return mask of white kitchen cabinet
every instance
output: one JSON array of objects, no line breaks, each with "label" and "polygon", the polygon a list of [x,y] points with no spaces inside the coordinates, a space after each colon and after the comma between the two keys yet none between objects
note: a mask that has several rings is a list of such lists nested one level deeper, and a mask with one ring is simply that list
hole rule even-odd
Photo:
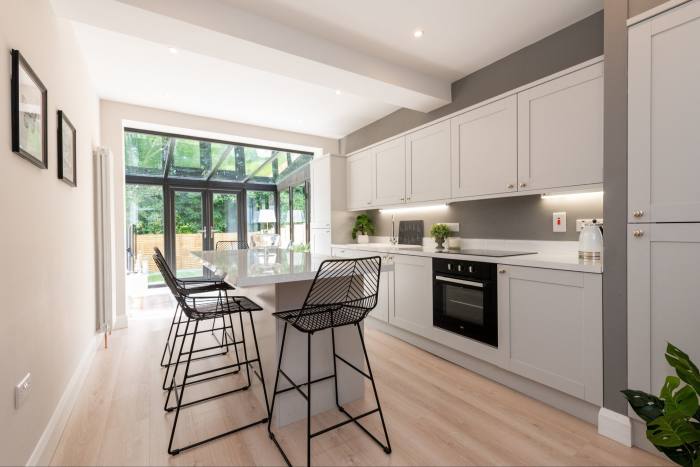
[{"label": "white kitchen cabinet", "polygon": [[432,328],[433,303],[432,272],[432,259],[427,257],[400,255],[394,255],[394,306],[393,313],[388,314],[390,324],[422,336],[429,336]]},{"label": "white kitchen cabinet", "polygon": [[315,255],[331,255],[331,228],[311,228],[311,239],[310,243],[311,253]]},{"label": "white kitchen cabinet", "polygon": [[312,160],[310,164],[310,174],[311,192],[310,207],[311,221],[310,228],[329,229],[331,226],[331,157],[323,157]]},{"label": "white kitchen cabinet", "polygon": [[505,322],[500,323],[507,338],[502,344],[506,355],[505,364],[510,371],[589,402],[602,406],[602,276],[597,274],[536,268],[499,265],[498,284],[498,305],[506,318]]},{"label": "white kitchen cabinet", "polygon": [[406,182],[405,137],[400,137],[377,146],[371,149],[373,165],[371,170],[364,175],[373,178],[372,194],[373,192],[372,206],[392,205],[404,203],[406,195]]},{"label": "white kitchen cabinet", "polygon": [[451,197],[450,125],[449,120],[439,123],[408,134],[405,139],[406,143],[406,203],[442,200],[447,200]]},{"label": "white kitchen cabinet", "polygon": [[373,168],[374,160],[373,153],[369,151],[364,151],[348,157],[347,162],[347,203],[348,209],[363,209],[371,207],[373,200],[373,194],[374,172]]},{"label": "white kitchen cabinet", "polygon": [[452,196],[456,198],[513,192],[517,192],[517,97],[513,95],[455,117],[451,119]]},{"label": "white kitchen cabinet", "polygon": [[603,183],[603,63],[601,62],[552,80],[518,93],[518,190],[539,192],[543,190],[580,187]]},{"label": "white kitchen cabinet", "polygon": [[700,222],[700,183],[698,177],[700,170],[700,130],[700,63],[697,46],[700,42],[700,2],[691,2],[629,28],[628,93],[628,180],[628,222]]},{"label": "white kitchen cabinet", "polygon": [[669,223],[671,224],[628,225],[628,375],[630,388],[658,394],[666,376],[676,374],[664,358],[667,341],[686,352],[696,363],[700,361],[700,340],[698,330],[700,314],[700,288],[698,284],[698,266],[700,262],[700,223]]}]

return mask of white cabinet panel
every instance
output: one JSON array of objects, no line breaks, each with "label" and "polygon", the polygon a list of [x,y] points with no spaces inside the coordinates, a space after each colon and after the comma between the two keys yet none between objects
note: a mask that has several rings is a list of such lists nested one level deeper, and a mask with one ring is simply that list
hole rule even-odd
[{"label": "white cabinet panel", "polygon": [[499,307],[503,307],[507,319],[505,323],[507,365],[511,371],[589,402],[602,405],[602,284],[600,275],[567,271],[511,266],[499,266],[500,273],[498,280]]},{"label": "white cabinet panel", "polygon": [[700,224],[689,223],[683,224],[671,224],[630,225],[628,235],[628,371],[630,388],[638,389],[657,394],[667,375],[675,374],[664,358],[666,343],[670,342],[684,351],[696,362],[700,361],[700,339],[698,335],[700,292],[698,285],[698,266],[700,262]]},{"label": "white cabinet panel", "polygon": [[311,240],[310,245],[311,249],[311,253],[315,255],[331,255],[331,230],[327,228],[311,228]]},{"label": "white cabinet panel", "polygon": [[310,164],[310,178],[311,188],[310,192],[311,196],[310,202],[311,220],[311,227],[327,229],[331,227],[331,157],[327,156],[318,159],[314,159]]},{"label": "white cabinet panel", "polygon": [[394,273],[394,311],[388,318],[391,324],[422,336],[429,336],[432,325],[432,310],[433,304],[432,295],[432,258],[402,255],[394,255],[394,262],[395,266]]},{"label": "white cabinet panel", "polygon": [[629,127],[628,157],[629,171],[629,222],[665,222],[700,221],[700,149],[700,56],[697,45],[700,41],[700,2],[691,2],[629,29],[629,97],[628,101]]},{"label": "white cabinet panel", "polygon": [[517,96],[511,96],[481,107],[451,119],[452,189],[452,197],[464,197],[513,192],[517,192]]},{"label": "white cabinet panel", "polygon": [[450,121],[445,121],[406,135],[406,202],[419,202],[449,199],[451,195],[450,156]]},{"label": "white cabinet panel", "polygon": [[518,94],[518,167],[519,191],[541,191],[545,189],[570,187],[603,183],[603,64],[599,63],[539,85]]},{"label": "white cabinet panel", "polygon": [[378,206],[404,203],[406,194],[405,183],[406,178],[405,161],[405,138],[401,137],[382,144],[372,149],[373,157],[373,166],[371,171],[366,172],[365,176],[369,177],[374,176],[373,183],[373,190],[374,196],[372,204]]},{"label": "white cabinet panel", "polygon": [[372,189],[373,181],[373,154],[368,151],[364,151],[349,157],[347,161],[347,203],[349,209],[357,209],[368,208],[372,205],[373,193]]}]

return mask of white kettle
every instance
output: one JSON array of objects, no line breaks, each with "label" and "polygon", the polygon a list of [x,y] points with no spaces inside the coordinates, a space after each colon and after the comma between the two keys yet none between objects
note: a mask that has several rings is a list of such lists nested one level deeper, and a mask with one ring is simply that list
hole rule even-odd
[{"label": "white kettle", "polygon": [[586,259],[600,259],[603,251],[603,235],[599,224],[594,222],[592,223],[587,223],[583,228],[580,234],[579,241],[579,257]]}]

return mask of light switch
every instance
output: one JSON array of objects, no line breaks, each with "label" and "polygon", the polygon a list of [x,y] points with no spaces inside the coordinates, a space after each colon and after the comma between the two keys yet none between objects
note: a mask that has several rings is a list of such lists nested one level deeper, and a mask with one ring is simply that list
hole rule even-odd
[{"label": "light switch", "polygon": [[552,222],[553,232],[566,233],[566,212],[554,212]]}]

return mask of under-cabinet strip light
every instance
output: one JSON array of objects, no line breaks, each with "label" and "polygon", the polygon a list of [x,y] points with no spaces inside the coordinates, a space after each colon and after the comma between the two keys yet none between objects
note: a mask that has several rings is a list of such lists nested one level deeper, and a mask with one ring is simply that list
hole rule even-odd
[{"label": "under-cabinet strip light", "polygon": [[602,198],[604,191],[596,191],[594,192],[586,192],[568,193],[542,194],[542,199],[570,200]]},{"label": "under-cabinet strip light", "polygon": [[394,208],[379,209],[380,213],[399,213],[420,211],[443,210],[448,208],[448,204],[440,204],[438,205],[415,206]]}]

